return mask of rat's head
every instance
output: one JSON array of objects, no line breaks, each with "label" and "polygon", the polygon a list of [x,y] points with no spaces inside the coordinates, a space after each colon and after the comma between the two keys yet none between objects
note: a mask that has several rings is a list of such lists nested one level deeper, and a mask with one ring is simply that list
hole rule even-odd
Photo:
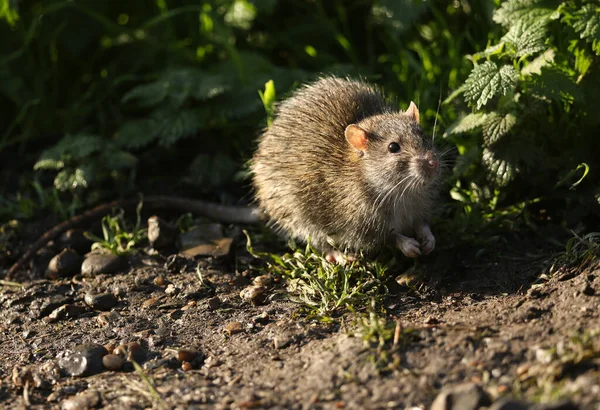
[{"label": "rat's head", "polygon": [[363,162],[363,170],[365,178],[371,187],[380,192],[397,191],[397,195],[413,194],[427,188],[438,178],[440,166],[438,156],[433,145],[432,139],[425,136],[419,124],[419,113],[415,104],[411,102],[410,106],[406,112],[383,114],[367,118],[355,124],[349,125],[345,131],[346,139],[353,149],[357,150]]}]

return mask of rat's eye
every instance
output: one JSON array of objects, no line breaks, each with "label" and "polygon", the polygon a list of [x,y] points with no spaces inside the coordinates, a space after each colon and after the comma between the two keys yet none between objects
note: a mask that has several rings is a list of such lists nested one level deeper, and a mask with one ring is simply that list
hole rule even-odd
[{"label": "rat's eye", "polygon": [[398,143],[394,142],[393,142],[388,145],[388,151],[391,153],[399,153],[400,151],[400,147]]}]

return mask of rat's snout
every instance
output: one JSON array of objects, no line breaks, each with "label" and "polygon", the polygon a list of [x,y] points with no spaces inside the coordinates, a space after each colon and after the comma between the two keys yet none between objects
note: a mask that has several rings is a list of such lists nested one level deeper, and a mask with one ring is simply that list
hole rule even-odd
[{"label": "rat's snout", "polygon": [[424,156],[424,159],[428,167],[435,171],[439,168],[439,161],[436,154],[432,151],[427,151]]},{"label": "rat's snout", "polygon": [[420,174],[428,180],[435,177],[439,170],[440,165],[439,160],[435,152],[430,149],[423,154],[418,157],[418,166]]}]

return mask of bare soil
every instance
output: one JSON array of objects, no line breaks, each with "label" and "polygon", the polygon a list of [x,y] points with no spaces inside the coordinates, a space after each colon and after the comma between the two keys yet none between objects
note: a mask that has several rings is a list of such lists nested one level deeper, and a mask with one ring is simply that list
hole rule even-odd
[{"label": "bare soil", "polygon": [[[594,263],[582,271],[547,272],[553,253],[539,238],[515,239],[476,257],[477,249],[441,249],[414,265],[423,276],[417,287],[392,286],[381,316],[396,324],[400,337],[395,346],[389,341],[381,347],[363,341],[358,318],[367,313],[342,311],[333,321],[323,322],[305,315],[300,305],[289,300],[284,281],[275,278],[264,304],[255,306],[239,297],[255,275],[243,267],[250,258],[240,243],[235,255],[221,259],[205,258],[168,260],[164,256],[139,254],[128,258],[128,265],[117,273],[85,277],[79,275],[58,280],[26,279],[23,287],[7,286],[0,287],[0,404],[5,408],[95,408],[118,409],[172,408],[371,409],[428,409],[441,390],[465,383],[480,384],[492,401],[509,396],[530,403],[569,400],[583,409],[600,409],[600,340],[593,331],[599,329],[600,266]],[[129,362],[121,371],[105,371],[85,377],[69,377],[56,369],[57,357],[75,346],[88,342],[111,346],[136,341],[142,345],[141,374]],[[90,308],[83,302],[86,292],[117,294],[118,301],[109,314]],[[70,317],[49,320],[51,310],[63,304],[81,307]],[[184,371],[176,353],[182,348],[195,350],[201,353]],[[392,280],[400,272],[389,272]],[[196,272],[199,265],[202,281]]]}]

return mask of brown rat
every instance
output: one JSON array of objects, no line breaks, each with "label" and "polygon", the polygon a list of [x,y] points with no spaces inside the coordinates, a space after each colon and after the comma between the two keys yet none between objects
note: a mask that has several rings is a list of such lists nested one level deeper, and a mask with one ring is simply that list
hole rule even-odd
[{"label": "brown rat", "polygon": [[439,163],[432,139],[425,136],[419,125],[419,112],[413,102],[405,113],[386,102],[380,91],[363,82],[331,77],[327,77],[301,88],[279,106],[271,127],[262,135],[252,164],[253,180],[259,209],[268,216],[275,228],[303,241],[309,241],[319,249],[328,250],[332,241],[337,248],[345,251],[370,250],[394,243],[408,258],[431,253],[435,246],[435,240],[428,225],[437,189]]},{"label": "brown rat", "polygon": [[[279,105],[272,125],[259,139],[259,145],[252,162],[253,180],[258,208],[230,207],[185,198],[154,196],[143,198],[146,208],[165,208],[198,213],[226,223],[255,223],[267,218],[276,229],[303,241],[310,241],[317,248],[327,252],[330,260],[340,256],[330,244],[343,251],[372,250],[392,243],[409,258],[429,253],[435,248],[435,239],[429,227],[429,219],[435,199],[439,169],[439,161],[431,139],[426,137],[419,125],[419,112],[413,102],[405,113],[386,102],[381,92],[364,82],[328,77],[305,86]],[[129,199],[103,204],[56,226],[41,236],[7,272],[8,279],[29,261],[36,251],[68,229],[109,213],[115,207],[134,208],[139,200]]]}]

